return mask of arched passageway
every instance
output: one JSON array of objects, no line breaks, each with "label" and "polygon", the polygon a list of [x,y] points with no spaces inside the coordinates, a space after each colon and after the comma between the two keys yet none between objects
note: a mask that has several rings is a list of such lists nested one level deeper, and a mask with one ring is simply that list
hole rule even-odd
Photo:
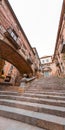
[{"label": "arched passageway", "polygon": [[23,73],[27,73],[28,74],[33,72],[31,66],[30,66],[28,62],[27,64],[27,62],[15,49],[2,40],[0,40],[0,57],[5,60],[9,62],[15,66],[19,71],[19,72],[23,74]]}]

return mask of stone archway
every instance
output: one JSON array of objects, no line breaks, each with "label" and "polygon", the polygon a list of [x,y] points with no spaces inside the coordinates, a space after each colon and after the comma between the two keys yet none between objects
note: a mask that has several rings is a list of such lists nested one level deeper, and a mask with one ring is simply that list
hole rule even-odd
[{"label": "stone archway", "polygon": [[28,74],[33,72],[31,67],[27,62],[15,49],[9,45],[7,44],[9,43],[4,42],[6,41],[0,40],[0,54],[1,58],[9,62],[15,66],[19,71],[19,72],[23,74],[23,73],[27,73]]}]

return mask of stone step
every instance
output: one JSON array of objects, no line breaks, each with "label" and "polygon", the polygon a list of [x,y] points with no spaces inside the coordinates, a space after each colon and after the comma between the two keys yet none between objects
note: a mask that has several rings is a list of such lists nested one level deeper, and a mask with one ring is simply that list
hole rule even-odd
[{"label": "stone step", "polygon": [[23,101],[35,103],[45,104],[49,105],[60,106],[65,107],[65,101],[63,100],[59,100],[55,99],[57,100],[53,99],[46,99],[34,97],[30,97],[20,96],[6,95],[0,95],[0,99],[7,99],[14,100]]},{"label": "stone step", "polygon": [[65,93],[64,87],[62,90],[60,88],[59,90],[55,89],[47,89],[49,88],[43,89],[40,88],[38,89],[39,88],[33,89],[33,87],[31,87],[27,90],[30,91],[35,91],[36,93],[36,91],[40,92],[38,91],[43,92],[60,92]]},{"label": "stone step", "polygon": [[0,95],[4,94],[9,95],[21,95],[17,92],[9,91],[0,91]]},{"label": "stone step", "polygon": [[59,96],[55,95],[51,95],[43,94],[29,93],[23,93],[24,96],[31,97],[32,97],[45,98],[46,100],[46,98],[50,99],[54,99],[65,100],[65,96],[61,96],[57,95]]},{"label": "stone step", "polygon": [[54,95],[56,95],[65,96],[65,93],[63,92],[55,92],[51,91],[53,92],[41,91],[37,91],[39,90],[35,91],[27,90],[24,92],[28,93],[41,94]]},{"label": "stone step", "polygon": [[[11,91],[12,92],[23,93],[25,89],[23,87],[15,86],[5,86],[7,87],[3,86],[5,87],[1,86],[0,90],[2,91],[8,92],[6,91],[10,92]],[[3,92],[3,93],[4,93],[5,92]]]},{"label": "stone step", "polygon": [[1,116],[13,119],[26,123],[31,124],[44,129],[53,130],[64,130],[65,128],[65,118],[60,117],[48,114],[35,112],[27,110],[17,108],[5,106],[4,105],[0,105],[0,116]]},{"label": "stone step", "polygon": [[42,112],[54,115],[58,116],[65,117],[65,107],[61,107],[50,105],[41,104],[37,103],[23,102],[14,100],[0,99],[0,105],[5,105],[11,107],[21,108],[22,109],[29,110],[37,112],[41,112],[40,113]]}]

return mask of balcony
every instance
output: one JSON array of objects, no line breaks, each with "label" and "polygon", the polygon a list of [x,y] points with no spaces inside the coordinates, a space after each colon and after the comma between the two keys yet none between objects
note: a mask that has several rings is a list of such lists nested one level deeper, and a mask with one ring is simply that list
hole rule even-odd
[{"label": "balcony", "polygon": [[16,33],[13,29],[10,28],[6,30],[8,31],[5,32],[5,35],[7,38],[16,49],[20,49],[21,47],[20,48],[20,43],[18,39],[18,37]]},{"label": "balcony", "polygon": [[62,46],[61,53],[65,53],[65,41],[63,41]]}]

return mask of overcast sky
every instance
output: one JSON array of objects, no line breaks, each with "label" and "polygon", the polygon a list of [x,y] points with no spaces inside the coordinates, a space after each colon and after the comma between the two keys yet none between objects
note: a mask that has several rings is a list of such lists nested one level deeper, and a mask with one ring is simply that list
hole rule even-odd
[{"label": "overcast sky", "polygon": [[53,55],[55,47],[56,42],[57,34],[59,23],[60,16],[62,4],[63,0],[9,0],[10,3],[20,23],[30,43],[32,47],[36,47],[39,55],[39,57],[50,55]]}]

